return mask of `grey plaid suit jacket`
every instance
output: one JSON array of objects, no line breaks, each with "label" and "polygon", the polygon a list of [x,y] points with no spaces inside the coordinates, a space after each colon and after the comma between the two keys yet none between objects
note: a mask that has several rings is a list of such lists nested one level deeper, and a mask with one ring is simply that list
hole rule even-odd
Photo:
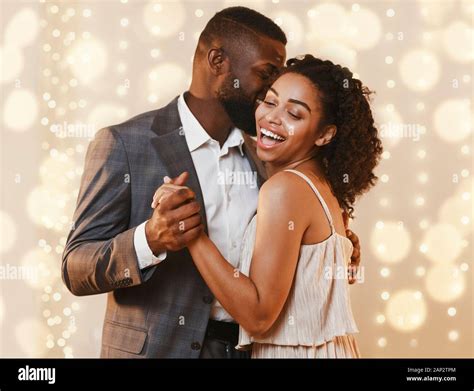
[{"label": "grey plaid suit jacket", "polygon": [[[167,259],[158,265],[142,271],[139,267],[134,246],[134,228],[152,216],[150,204],[155,190],[162,184],[164,175],[175,177],[185,170],[191,174],[187,184],[192,188],[201,204],[201,214],[205,223],[206,219],[201,186],[216,186],[217,182],[200,184],[182,130],[176,99],[161,109],[139,115],[122,124],[101,129],[89,146],[72,226],[62,258],[62,278],[69,290],[77,296],[108,293],[107,306],[103,328],[101,357],[110,358],[198,358],[205,334],[213,298],[211,292],[195,267],[187,249],[176,252],[168,252]],[[256,159],[253,139],[245,135],[244,149],[253,170],[257,172],[259,188],[264,180],[263,165]]]}]

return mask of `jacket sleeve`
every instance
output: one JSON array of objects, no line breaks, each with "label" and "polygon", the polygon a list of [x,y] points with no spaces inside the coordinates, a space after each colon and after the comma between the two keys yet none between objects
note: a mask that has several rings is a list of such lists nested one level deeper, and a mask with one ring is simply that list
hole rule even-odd
[{"label": "jacket sleeve", "polygon": [[143,282],[134,246],[134,228],[128,228],[131,210],[131,197],[130,174],[126,150],[117,132],[112,128],[104,128],[98,132],[90,144],[86,155],[85,166],[72,225],[62,257],[62,279],[72,293],[79,296],[103,293],[119,288],[137,285]]}]

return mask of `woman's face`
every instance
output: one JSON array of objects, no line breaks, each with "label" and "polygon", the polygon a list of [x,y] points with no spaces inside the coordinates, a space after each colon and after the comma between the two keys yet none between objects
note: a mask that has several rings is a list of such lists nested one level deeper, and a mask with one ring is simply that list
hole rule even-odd
[{"label": "woman's face", "polygon": [[322,114],[320,101],[317,90],[306,77],[295,73],[286,73],[277,79],[268,91],[264,100],[258,107],[255,114],[257,126],[257,153],[260,160],[279,166],[284,166],[306,158],[314,154],[315,145],[321,145],[321,135],[318,129]]}]

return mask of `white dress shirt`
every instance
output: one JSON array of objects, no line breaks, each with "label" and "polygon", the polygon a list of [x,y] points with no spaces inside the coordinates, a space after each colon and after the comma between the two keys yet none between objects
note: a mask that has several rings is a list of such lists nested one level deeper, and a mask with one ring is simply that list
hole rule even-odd
[{"label": "white dress shirt", "polygon": [[[257,174],[253,171],[243,151],[242,147],[244,140],[240,129],[233,128],[221,149],[218,141],[212,139],[189,109],[182,93],[178,100],[178,109],[186,140],[197,174],[203,196],[209,236],[226,260],[237,269],[239,264],[241,245],[245,229],[256,212],[258,197]],[[156,258],[147,244],[143,222],[135,231],[134,242],[140,268],[144,268],[158,263],[166,259],[166,253],[162,253]],[[225,311],[218,301],[214,300],[211,312],[211,319],[223,321],[233,321],[232,317]]]}]

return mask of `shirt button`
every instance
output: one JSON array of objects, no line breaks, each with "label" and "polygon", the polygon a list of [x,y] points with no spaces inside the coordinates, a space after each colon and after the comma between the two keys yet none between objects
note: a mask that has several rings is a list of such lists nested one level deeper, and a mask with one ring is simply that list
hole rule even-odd
[{"label": "shirt button", "polygon": [[207,304],[211,304],[213,300],[213,299],[210,295],[207,295],[203,296],[203,302]]},{"label": "shirt button", "polygon": [[199,342],[193,342],[191,345],[191,349],[194,350],[200,350],[201,348],[201,346]]}]

